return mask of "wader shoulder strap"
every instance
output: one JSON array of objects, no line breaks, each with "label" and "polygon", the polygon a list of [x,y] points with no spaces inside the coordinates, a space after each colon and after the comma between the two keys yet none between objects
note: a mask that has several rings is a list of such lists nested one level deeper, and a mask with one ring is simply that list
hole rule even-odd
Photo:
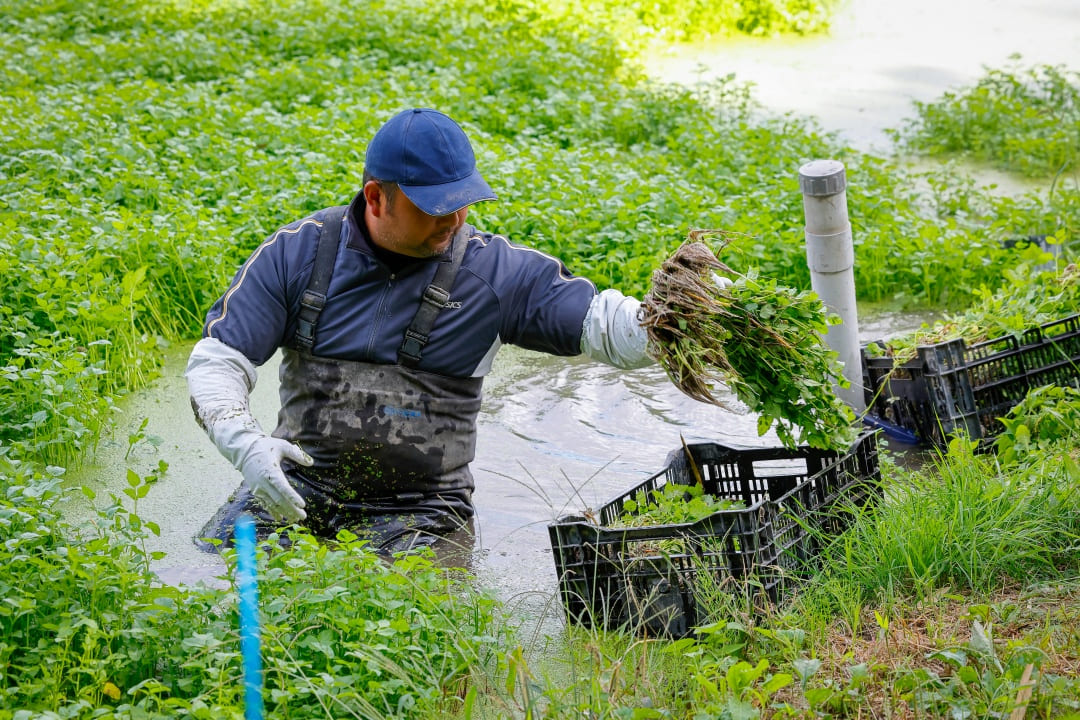
[{"label": "wader shoulder strap", "polygon": [[336,206],[326,210],[319,238],[314,265],[307,287],[302,295],[297,327],[293,340],[296,348],[310,353],[314,344],[316,324],[326,302],[326,295],[333,272],[340,238],[340,230],[347,206]]},{"label": "wader shoulder strap", "polygon": [[440,262],[432,282],[425,290],[418,310],[405,334],[403,342],[398,351],[398,363],[406,367],[414,368],[418,365],[423,349],[427,342],[436,318],[447,302],[468,243],[466,228],[463,224],[452,240],[451,257],[449,261]]}]

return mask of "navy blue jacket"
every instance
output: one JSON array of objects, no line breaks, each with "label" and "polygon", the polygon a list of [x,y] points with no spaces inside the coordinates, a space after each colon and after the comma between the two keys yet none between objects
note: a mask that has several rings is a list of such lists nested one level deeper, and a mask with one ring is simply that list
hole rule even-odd
[{"label": "navy blue jacket", "polygon": [[[486,373],[498,344],[507,343],[566,357],[579,354],[583,322],[597,288],[587,279],[572,275],[560,261],[539,251],[512,244],[504,237],[469,227],[469,243],[448,302],[437,317],[418,369],[452,377],[476,377]],[[433,279],[439,259],[415,262],[395,274],[374,252],[363,221],[365,201],[361,192],[353,201],[342,224],[340,244],[324,310],[319,319],[312,354],[322,357],[394,365],[405,332],[418,308],[423,291]],[[279,229],[263,242],[241,267],[225,294],[214,303],[207,316],[204,333],[242,352],[256,365],[264,364],[280,346],[290,345],[295,332],[301,295],[308,286],[321,227],[321,212]]]}]

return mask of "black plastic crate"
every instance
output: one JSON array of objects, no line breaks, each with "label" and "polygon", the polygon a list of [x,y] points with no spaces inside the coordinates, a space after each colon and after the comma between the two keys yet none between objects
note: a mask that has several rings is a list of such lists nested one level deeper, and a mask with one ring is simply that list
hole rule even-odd
[{"label": "black plastic crate", "polygon": [[1004,429],[1000,420],[1033,389],[1042,385],[1069,385],[1080,388],[1080,315],[1074,315],[1027,330],[1019,335],[1008,335],[969,345],[962,338],[916,348],[918,357],[896,366],[892,357],[867,357],[863,348],[865,399],[871,413],[913,432],[926,442],[941,446],[959,429],[975,440],[990,440]]},{"label": "black plastic crate", "polygon": [[[794,580],[815,564],[819,552],[818,534],[828,538],[844,530],[852,516],[847,507],[860,507],[881,493],[876,431],[865,433],[844,453],[800,448],[733,449],[716,443],[696,443],[669,453],[666,468],[602,506],[594,520],[577,514],[560,518],[549,529],[561,598],[570,621],[584,625],[682,637],[704,621],[702,610],[709,593],[748,593],[779,602]],[[624,512],[624,502],[642,492],[656,491],[669,483],[692,484],[697,482],[686,453],[690,452],[706,492],[720,498],[743,501],[745,508],[720,511],[696,522],[632,528],[614,526]]]}]

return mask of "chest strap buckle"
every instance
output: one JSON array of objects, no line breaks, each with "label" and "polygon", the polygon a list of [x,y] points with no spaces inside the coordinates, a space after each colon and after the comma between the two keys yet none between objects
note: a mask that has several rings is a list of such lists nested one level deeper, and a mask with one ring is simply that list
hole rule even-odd
[{"label": "chest strap buckle", "polygon": [[403,356],[415,363],[419,361],[423,348],[426,344],[429,338],[426,334],[420,333],[411,328],[406,330],[403,342],[398,351],[399,356]]}]

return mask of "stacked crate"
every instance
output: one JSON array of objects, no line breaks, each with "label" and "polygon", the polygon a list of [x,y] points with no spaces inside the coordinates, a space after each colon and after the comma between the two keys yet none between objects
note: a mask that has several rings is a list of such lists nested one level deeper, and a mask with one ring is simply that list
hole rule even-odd
[{"label": "stacked crate", "polygon": [[916,358],[899,364],[892,357],[867,357],[863,351],[863,371],[866,403],[870,413],[914,433],[924,442],[942,447],[958,430],[974,440],[990,440],[1003,429],[1000,420],[1034,388],[1044,385],[1080,387],[1080,315],[1072,315],[1028,330],[1018,335],[1006,335],[968,346],[962,338],[918,347]]}]

